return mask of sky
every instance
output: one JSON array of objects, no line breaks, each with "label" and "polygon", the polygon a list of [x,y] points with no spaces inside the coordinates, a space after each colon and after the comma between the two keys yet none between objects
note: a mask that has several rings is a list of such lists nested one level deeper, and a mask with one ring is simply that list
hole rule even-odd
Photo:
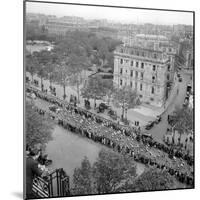
[{"label": "sky", "polygon": [[78,5],[60,4],[47,3],[31,2],[26,2],[26,12],[31,13],[39,13],[49,15],[56,15],[57,17],[68,16],[75,16],[82,17],[86,19],[106,19],[112,21],[124,23],[145,23],[162,24],[171,25],[176,24],[180,24],[193,25],[193,13],[184,12],[166,11],[151,10],[137,9],[117,8],[105,7],[83,6]]}]

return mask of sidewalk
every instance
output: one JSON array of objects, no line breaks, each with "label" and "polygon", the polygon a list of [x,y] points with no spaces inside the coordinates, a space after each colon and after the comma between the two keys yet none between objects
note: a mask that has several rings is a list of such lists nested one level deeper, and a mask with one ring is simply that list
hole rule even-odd
[{"label": "sidewalk", "polygon": [[143,104],[137,108],[136,107],[135,111],[143,114],[143,115],[151,117],[156,118],[157,115],[161,115],[168,109],[169,105],[173,102],[177,95],[177,90],[179,87],[178,81],[177,80],[174,84],[174,85],[170,93],[170,95],[168,99],[165,104],[161,107],[151,106],[152,105]]},{"label": "sidewalk", "polygon": [[[162,114],[167,108],[171,102],[175,98],[173,98],[177,91],[176,88],[173,88],[170,96],[167,103],[166,104],[166,108],[162,107],[160,108],[155,106],[151,106],[146,104],[143,104],[133,109],[129,109],[127,113],[127,119],[134,123],[136,122],[134,121],[139,121],[141,127],[142,126],[146,125],[149,121],[151,121],[155,120],[156,116]],[[74,95],[77,96],[77,92],[75,88],[75,87],[66,86],[66,95],[67,95],[66,99],[69,103],[70,97],[70,95]],[[60,84],[52,83],[52,86],[57,88],[56,89],[57,97],[61,99],[63,99],[63,88]],[[118,117],[120,117],[122,113],[122,109],[114,107],[111,102],[111,106],[117,113]],[[90,102],[91,107],[90,112],[97,114],[95,110],[94,109],[94,100],[91,99]],[[49,84],[50,86],[49,80],[43,80],[44,87],[45,89],[49,89]],[[80,104],[77,106],[84,108],[84,99],[83,99],[80,94]],[[99,115],[110,120],[113,120],[106,114],[108,113],[98,113],[98,115]],[[38,80],[39,81],[39,85],[38,89],[42,89],[40,87],[40,77],[39,79],[37,75],[34,75],[34,79]],[[101,100],[96,100],[97,107],[102,101],[103,100]],[[26,73],[27,76],[31,79],[30,73]],[[88,76],[88,74],[85,75]],[[80,88],[82,87],[81,85]]]}]

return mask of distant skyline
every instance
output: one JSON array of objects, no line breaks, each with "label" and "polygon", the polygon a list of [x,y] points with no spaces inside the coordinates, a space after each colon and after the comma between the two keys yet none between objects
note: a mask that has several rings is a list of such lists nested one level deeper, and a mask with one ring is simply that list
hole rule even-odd
[{"label": "distant skyline", "polygon": [[39,13],[47,15],[56,15],[57,17],[68,16],[73,16],[82,17],[89,20],[94,19],[107,19],[108,21],[112,21],[124,23],[135,23],[139,24],[148,23],[168,25],[178,24],[193,25],[193,13],[189,12],[162,11],[157,10],[135,9],[120,8],[106,7],[84,6],[80,5],[60,4],[47,3],[33,2],[26,2],[26,13]]}]

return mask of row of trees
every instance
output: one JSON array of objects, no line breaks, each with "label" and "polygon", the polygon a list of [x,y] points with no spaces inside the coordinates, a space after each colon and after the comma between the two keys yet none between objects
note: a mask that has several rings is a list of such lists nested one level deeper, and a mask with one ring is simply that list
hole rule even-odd
[{"label": "row of trees", "polygon": [[96,108],[96,100],[101,99],[107,96],[108,106],[112,98],[112,101],[113,105],[118,108],[122,108],[122,118],[128,119],[126,115],[125,117],[125,113],[127,116],[127,110],[131,108],[133,108],[141,103],[137,94],[135,90],[134,90],[129,86],[124,86],[120,88],[114,85],[113,80],[107,79],[105,80],[98,76],[94,76],[96,77],[91,77],[85,84],[81,91],[82,97],[88,99],[94,99],[94,105]]},{"label": "row of trees", "polygon": [[178,141],[180,145],[182,135],[185,134],[187,134],[193,132],[193,118],[194,112],[193,114],[193,109],[188,107],[176,107],[174,112],[173,113],[174,118],[171,124],[172,125],[173,137],[172,141],[173,140],[174,142],[174,131],[177,130],[179,134],[179,138]]},{"label": "row of trees", "polygon": [[170,176],[167,172],[163,172],[156,170],[146,170],[143,174],[138,177],[136,170],[136,165],[132,159],[123,155],[114,152],[109,150],[101,150],[96,161],[92,166],[86,156],[83,160],[80,167],[74,170],[73,181],[73,185],[72,194],[75,195],[98,194],[108,193],[125,192],[141,191],[170,189],[174,188],[175,184],[175,179]]},{"label": "row of trees", "polygon": [[[76,88],[78,96],[78,103],[80,98],[80,85],[83,84],[84,80],[82,72],[95,63],[101,65],[105,65],[106,62],[109,66],[113,67],[113,52],[115,48],[120,42],[109,38],[98,38],[95,34],[84,32],[74,31],[76,32],[69,32],[64,39],[59,41],[55,46],[55,48],[51,51],[47,51],[35,52],[32,54],[27,54],[26,59],[26,64],[27,70],[31,73],[33,82],[33,76],[36,72],[41,79],[41,89],[43,89],[43,78],[48,78],[50,81],[50,86],[54,80],[56,82],[63,86],[63,99],[67,98],[66,97],[66,85],[74,86]],[[85,98],[90,99],[94,99],[95,105],[97,99],[101,99],[107,95],[108,103],[113,95],[115,100],[115,105],[122,107],[122,116],[124,116],[124,111],[127,106],[127,109],[132,108],[140,102],[136,102],[137,96],[135,92],[132,92],[131,88],[126,87],[119,90],[116,90],[111,80],[102,80],[100,77],[96,76],[89,79],[89,80],[84,86],[81,92],[81,95]]]},{"label": "row of trees", "polygon": [[30,102],[26,102],[26,144],[30,146],[33,146],[39,144],[44,145],[49,142],[48,141],[52,140],[52,137],[53,123],[47,119],[47,118],[40,115],[35,111],[33,106]]}]

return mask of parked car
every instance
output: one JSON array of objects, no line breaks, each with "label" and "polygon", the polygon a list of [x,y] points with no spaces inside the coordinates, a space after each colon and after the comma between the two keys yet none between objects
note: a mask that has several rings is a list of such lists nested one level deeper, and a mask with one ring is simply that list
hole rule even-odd
[{"label": "parked car", "polygon": [[53,105],[54,106],[49,106],[49,110],[51,110],[53,112],[58,113],[62,110],[57,106]]},{"label": "parked car", "polygon": [[179,82],[182,82],[182,77],[179,77]]},{"label": "parked car", "polygon": [[26,93],[28,98],[35,99],[37,98],[35,94],[36,93],[30,92],[28,92]]},{"label": "parked car", "polygon": [[187,107],[189,103],[189,97],[185,97],[183,105],[183,107]]},{"label": "parked car", "polygon": [[154,122],[153,121],[149,121],[147,125],[145,127],[146,130],[149,130],[154,126]]},{"label": "parked car", "polygon": [[111,109],[108,110],[108,114],[113,120],[117,120],[117,115],[116,111],[114,111]]},{"label": "parked car", "polygon": [[186,89],[186,93],[187,92],[191,93],[192,88],[190,84],[188,84]]},{"label": "parked car", "polygon": [[153,139],[152,135],[149,133],[145,132],[141,134],[142,138],[147,139],[148,138],[149,139]]},{"label": "parked car", "polygon": [[173,124],[176,118],[174,115],[168,115],[168,122],[171,126]]},{"label": "parked car", "polygon": [[161,120],[162,119],[160,115],[156,116],[156,118],[155,123],[158,124]]},{"label": "parked car", "polygon": [[181,77],[180,73],[177,73],[177,77],[180,78]]}]

